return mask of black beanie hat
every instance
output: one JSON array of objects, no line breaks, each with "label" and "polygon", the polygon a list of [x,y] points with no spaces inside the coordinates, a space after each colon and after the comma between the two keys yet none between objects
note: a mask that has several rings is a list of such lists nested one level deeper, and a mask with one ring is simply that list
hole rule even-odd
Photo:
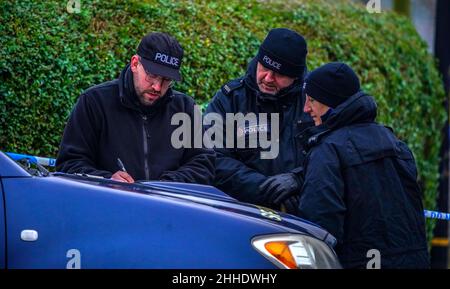
[{"label": "black beanie hat", "polygon": [[316,69],[309,73],[305,80],[304,87],[305,93],[315,100],[332,108],[336,107],[343,102],[349,97],[357,93],[360,89],[360,83],[358,77],[352,69],[344,63],[338,62],[331,62]]},{"label": "black beanie hat", "polygon": [[260,46],[257,57],[258,61],[266,68],[287,76],[296,78],[302,76],[306,63],[307,46],[306,41],[301,35],[296,32],[286,28],[277,28],[270,31],[263,42]]}]

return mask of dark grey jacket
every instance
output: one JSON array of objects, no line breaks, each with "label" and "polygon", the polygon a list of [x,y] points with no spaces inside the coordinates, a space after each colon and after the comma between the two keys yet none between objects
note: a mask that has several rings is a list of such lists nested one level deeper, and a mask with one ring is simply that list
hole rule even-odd
[{"label": "dark grey jacket", "polygon": [[301,193],[299,210],[300,216],[318,224],[327,230],[338,239],[336,250],[343,266],[349,268],[365,268],[369,259],[366,254],[372,249],[377,249],[381,256],[381,268],[425,268],[429,267],[425,230],[425,224],[422,201],[422,193],[417,181],[417,171],[413,154],[404,142],[398,140],[391,130],[374,122],[377,110],[375,102],[371,97],[359,92],[333,110],[323,125],[307,129],[301,134],[305,147],[310,149],[307,156],[305,167],[305,182]]},{"label": "dark grey jacket", "polygon": [[[250,113],[279,113],[280,122],[279,155],[273,159],[261,159],[261,147],[241,149],[237,148],[229,149],[216,149],[217,154],[216,165],[216,186],[238,200],[271,207],[262,197],[258,188],[260,184],[270,176],[287,172],[299,173],[304,157],[301,152],[301,146],[295,136],[305,128],[313,124],[312,120],[308,115],[303,113],[304,97],[302,91],[303,78],[298,79],[292,86],[281,91],[276,98],[261,94],[256,83],[256,58],[250,63],[246,76],[229,82],[218,91],[206,109],[206,113],[218,113],[225,118],[225,113],[241,113],[245,114]],[[245,132],[245,137],[248,139],[250,133],[247,126],[240,129]],[[270,125],[268,128],[270,136]]]}]

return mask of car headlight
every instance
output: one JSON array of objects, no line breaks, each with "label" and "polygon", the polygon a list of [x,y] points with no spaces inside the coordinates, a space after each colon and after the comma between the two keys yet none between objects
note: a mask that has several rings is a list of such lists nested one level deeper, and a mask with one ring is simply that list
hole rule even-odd
[{"label": "car headlight", "polygon": [[338,269],[342,268],[334,251],[325,243],[317,239],[305,235],[295,234],[277,234],[275,235],[271,235],[259,236],[252,239],[252,244],[256,250],[278,267],[284,269]]}]

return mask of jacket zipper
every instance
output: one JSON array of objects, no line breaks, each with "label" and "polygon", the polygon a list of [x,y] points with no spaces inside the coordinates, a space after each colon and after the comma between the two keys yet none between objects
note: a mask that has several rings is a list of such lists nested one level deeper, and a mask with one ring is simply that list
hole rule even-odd
[{"label": "jacket zipper", "polygon": [[150,137],[146,128],[147,118],[147,116],[143,115],[142,114],[143,124],[143,136],[144,156],[144,163],[145,179],[148,180],[150,179],[149,165],[148,162],[148,140],[146,139],[150,138]]}]

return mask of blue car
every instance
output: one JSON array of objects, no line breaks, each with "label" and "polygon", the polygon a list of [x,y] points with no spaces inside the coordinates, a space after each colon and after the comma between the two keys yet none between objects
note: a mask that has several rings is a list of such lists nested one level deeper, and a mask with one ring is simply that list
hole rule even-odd
[{"label": "blue car", "polygon": [[228,269],[321,268],[341,268],[333,247],[336,242],[335,238],[323,229],[302,219],[266,208],[240,202],[211,186],[165,182],[122,183],[92,176],[57,173],[49,173],[39,165],[35,168],[15,161],[0,151],[0,268],[158,268],[173,269],[196,268]]}]

